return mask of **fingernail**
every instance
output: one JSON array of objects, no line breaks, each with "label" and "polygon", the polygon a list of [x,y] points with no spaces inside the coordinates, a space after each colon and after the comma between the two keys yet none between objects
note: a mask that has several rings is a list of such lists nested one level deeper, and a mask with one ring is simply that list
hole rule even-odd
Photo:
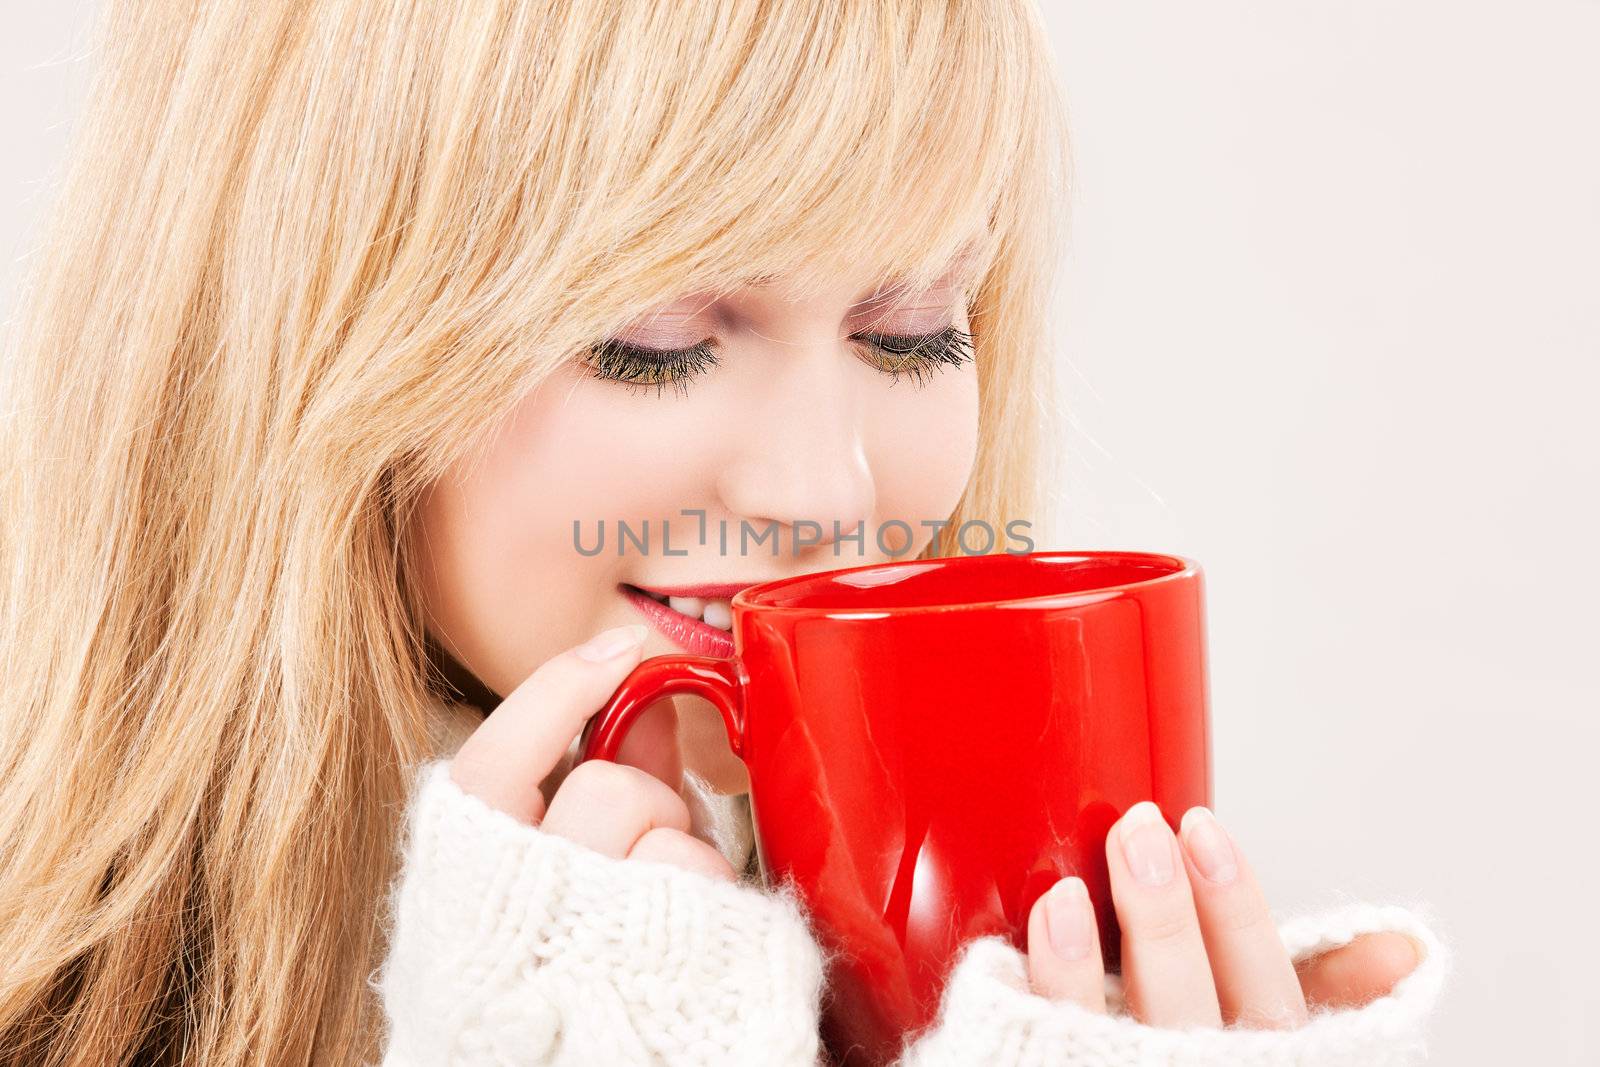
[{"label": "fingernail", "polygon": [[1051,949],[1059,958],[1069,961],[1081,960],[1089,956],[1093,945],[1094,929],[1093,913],[1085,884],[1081,878],[1073,876],[1058,881],[1047,894],[1045,913],[1046,930]]},{"label": "fingernail", "polygon": [[1238,872],[1237,860],[1230,839],[1207,807],[1195,806],[1185,813],[1181,822],[1181,838],[1188,854],[1202,875],[1216,884],[1228,884],[1235,880]]},{"label": "fingernail", "polygon": [[1145,801],[1135,805],[1121,818],[1120,839],[1126,862],[1136,880],[1145,885],[1155,887],[1164,885],[1171,881],[1175,872],[1174,855],[1174,837],[1159,809],[1153,802]]},{"label": "fingernail", "polygon": [[642,644],[648,628],[643,624],[630,624],[603,631],[575,649],[576,655],[583,659],[594,662],[600,662],[613,658]]}]

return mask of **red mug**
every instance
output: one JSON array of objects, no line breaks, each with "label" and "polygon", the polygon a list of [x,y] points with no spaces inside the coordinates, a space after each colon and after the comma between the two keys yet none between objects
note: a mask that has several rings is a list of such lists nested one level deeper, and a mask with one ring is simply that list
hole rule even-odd
[{"label": "red mug", "polygon": [[1119,968],[1119,935],[1110,896],[1103,842],[1112,823],[1134,803],[1151,798],[1173,824],[1190,805],[1211,804],[1211,757],[1201,569],[1183,557],[1140,552],[1061,551],[901,561],[806,574],[745,588],[732,599],[734,656],[661,655],[640,663],[591,722],[582,758],[612,758],[637,714],[669,694],[699,694],[720,710],[732,750],[748,765],[758,860],[767,884],[793,883],[821,942],[834,954],[822,1035],[835,1056],[848,1064],[893,1060],[906,1036],[933,1021],[949,966],[966,941],[996,934],[1025,950],[1027,916],[1035,900],[1064,875],[1083,877],[1096,910],[1108,969]]}]

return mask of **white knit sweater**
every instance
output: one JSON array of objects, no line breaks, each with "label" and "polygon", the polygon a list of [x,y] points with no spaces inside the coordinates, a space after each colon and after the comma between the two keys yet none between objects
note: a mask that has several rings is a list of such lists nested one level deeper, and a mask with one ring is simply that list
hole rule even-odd
[{"label": "white knit sweater", "polygon": [[[665,864],[609,858],[515,820],[459,790],[442,760],[425,766],[409,809],[402,871],[394,894],[388,955],[376,979],[388,1026],[383,1067],[645,1064],[762,1064],[810,1067],[825,1060],[818,1033],[818,1008],[825,979],[822,955],[792,894],[708,877]],[[1297,960],[1347,942],[1364,931],[1397,930],[1415,935],[1428,949],[1425,960],[1388,995],[1358,1009],[1315,1012],[1308,1024],[1290,1031],[1156,1029],[1120,1013],[1116,979],[1107,979],[1112,1014],[1098,1015],[1030,992],[1023,956],[999,937],[970,943],[952,969],[936,1022],[904,1047],[900,1067],[1079,1067],[1257,1065],[1261,1067],[1402,1067],[1424,1059],[1425,1026],[1448,969],[1447,950],[1428,927],[1404,908],[1352,905],[1280,924],[1284,942]]]}]

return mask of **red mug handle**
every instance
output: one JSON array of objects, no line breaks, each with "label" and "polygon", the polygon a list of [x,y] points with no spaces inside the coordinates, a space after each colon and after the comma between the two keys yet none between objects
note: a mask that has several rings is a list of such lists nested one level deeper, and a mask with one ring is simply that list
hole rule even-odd
[{"label": "red mug handle", "polygon": [[744,688],[746,677],[737,659],[670,654],[645,659],[625,678],[602,709],[593,716],[586,727],[580,762],[595,759],[614,760],[626,733],[643,710],[661,698],[677,694],[699,695],[710,701],[721,714],[733,754],[743,758],[745,713]]}]

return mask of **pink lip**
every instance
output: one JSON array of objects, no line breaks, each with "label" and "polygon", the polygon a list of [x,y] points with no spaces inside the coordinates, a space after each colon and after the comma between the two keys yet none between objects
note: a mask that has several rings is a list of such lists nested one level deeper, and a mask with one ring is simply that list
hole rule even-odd
[{"label": "pink lip", "polygon": [[730,599],[739,592],[753,584],[759,583],[743,582],[739,583],[707,583],[695,585],[664,586],[654,587],[636,586],[649,592],[664,596]]},{"label": "pink lip", "polygon": [[[734,642],[731,634],[677,611],[628,585],[620,585],[619,589],[641,614],[665,636],[691,654],[727,658],[735,653]],[[697,595],[672,593],[670,595]]]}]

